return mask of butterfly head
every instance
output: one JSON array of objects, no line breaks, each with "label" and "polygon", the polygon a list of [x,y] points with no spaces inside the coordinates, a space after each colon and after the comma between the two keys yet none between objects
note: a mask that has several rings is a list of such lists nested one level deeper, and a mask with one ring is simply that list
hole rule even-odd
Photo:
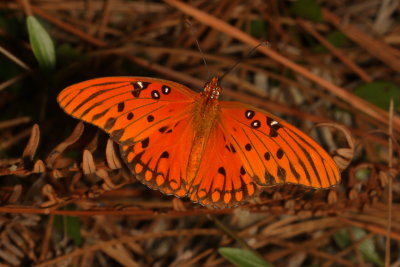
[{"label": "butterfly head", "polygon": [[212,77],[211,80],[204,85],[204,89],[202,93],[203,96],[210,99],[218,99],[222,91],[222,89],[219,84],[219,78],[215,76],[216,77]]}]

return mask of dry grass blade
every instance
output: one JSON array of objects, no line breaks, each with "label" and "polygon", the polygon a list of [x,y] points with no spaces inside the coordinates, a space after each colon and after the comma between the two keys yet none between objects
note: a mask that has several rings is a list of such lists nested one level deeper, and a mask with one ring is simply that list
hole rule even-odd
[{"label": "dry grass blade", "polygon": [[5,49],[4,47],[0,46],[0,53],[1,53],[7,57],[15,63],[21,67],[28,71],[31,71],[31,68],[25,63],[17,57]]},{"label": "dry grass blade", "polygon": [[298,23],[309,33],[313,36],[323,45],[328,49],[338,58],[358,75],[366,82],[370,82],[373,80],[371,76],[366,73],[363,69],[358,66],[352,61],[345,56],[327,40],[320,35],[312,26],[311,24],[302,19],[297,19]]},{"label": "dry grass blade", "polygon": [[338,148],[335,152],[333,158],[340,169],[343,170],[347,168],[351,162],[354,156],[355,147],[355,143],[353,137],[349,131],[348,128],[342,125],[335,123],[320,123],[315,126],[327,126],[335,128],[341,131],[344,135],[346,139],[349,146],[348,148]]},{"label": "dry grass blade", "polygon": [[[289,60],[266,46],[259,46],[257,50],[276,61],[322,86],[334,94],[351,104],[358,109],[371,116],[375,119],[387,125],[388,121],[388,113],[374,105],[352,94],[345,90],[334,85],[328,81],[312,73],[306,69]],[[245,43],[252,47],[259,45],[260,41],[221,20],[180,1],[174,0],[164,0],[169,4],[176,7],[185,13],[196,18],[196,19],[209,26],[231,36],[236,39]],[[396,118],[394,121],[394,129],[400,133],[400,118]]]},{"label": "dry grass blade", "polygon": [[31,118],[29,117],[19,117],[21,118],[11,119],[13,120],[4,121],[0,122],[0,128],[1,130],[4,129],[26,123],[31,121]]},{"label": "dry grass blade", "polygon": [[108,46],[108,44],[101,40],[97,39],[86,33],[66,23],[51,15],[39,8],[34,6],[32,6],[32,12],[36,14],[45,19],[64,30],[72,34],[77,36],[83,40],[88,42],[89,43],[97,46],[102,47]]},{"label": "dry grass blade", "polygon": [[9,203],[13,203],[17,202],[20,198],[22,193],[22,185],[18,184],[13,187],[12,195],[9,197],[8,202]]},{"label": "dry grass blade", "polygon": [[[386,249],[385,258],[385,262],[386,266],[389,266],[391,261],[390,257],[391,253],[390,248],[391,248],[390,243],[390,237],[392,229],[392,224],[393,212],[392,208],[393,204],[393,181],[394,177],[392,177],[389,173],[388,190],[388,218],[386,239],[386,243],[385,245]],[[390,116],[389,119],[388,139],[389,145],[388,149],[389,157],[388,155],[389,163],[388,161],[389,168],[390,170],[393,166],[393,124],[394,108],[394,104],[393,97],[390,102],[389,111]]]},{"label": "dry grass blade", "polygon": [[30,137],[28,143],[25,148],[22,155],[23,158],[28,158],[32,161],[34,157],[39,144],[40,138],[40,130],[38,125],[36,123],[32,128]]},{"label": "dry grass blade", "polygon": [[124,250],[122,246],[116,246],[114,247],[108,246],[101,248],[101,252],[102,251],[113,259],[117,262],[123,266],[130,266],[134,267],[136,266],[140,266],[130,255],[126,250]]},{"label": "dry grass blade", "polygon": [[28,76],[28,73],[22,73],[24,74],[20,74],[14,77],[9,79],[10,80],[5,81],[0,84],[0,91],[5,89],[21,80]]},{"label": "dry grass blade", "polygon": [[74,130],[68,138],[61,143],[54,149],[53,150],[46,159],[45,161],[47,166],[50,167],[52,166],[54,162],[61,153],[69,146],[74,143],[79,139],[82,134],[84,130],[84,126],[83,122],[79,122],[76,126]]},{"label": "dry grass blade", "polygon": [[357,29],[351,25],[345,23],[341,23],[340,18],[335,15],[327,10],[323,10],[324,18],[331,23],[336,27],[346,34],[346,36],[370,53],[392,68],[395,71],[400,72],[400,59],[394,55],[399,53],[394,51],[395,49],[378,40],[374,39]]}]

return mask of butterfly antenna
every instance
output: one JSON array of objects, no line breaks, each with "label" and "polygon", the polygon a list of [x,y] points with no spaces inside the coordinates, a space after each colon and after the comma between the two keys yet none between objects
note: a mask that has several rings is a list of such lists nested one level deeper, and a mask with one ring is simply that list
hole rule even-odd
[{"label": "butterfly antenna", "polygon": [[195,34],[195,32],[192,24],[188,18],[186,21],[186,23],[189,28],[191,32],[192,36],[193,37],[195,38],[195,42],[198,49],[202,57],[203,62],[206,70],[210,79],[211,76],[211,73],[208,67],[207,61],[206,60],[205,55],[202,50],[199,42]]},{"label": "butterfly antenna", "polygon": [[264,41],[259,44],[251,49],[247,54],[246,56],[242,58],[238,61],[231,67],[220,77],[219,78],[220,83],[224,77],[234,69],[241,63],[245,60],[249,58],[257,49],[259,47],[263,45],[268,46],[268,42]]}]

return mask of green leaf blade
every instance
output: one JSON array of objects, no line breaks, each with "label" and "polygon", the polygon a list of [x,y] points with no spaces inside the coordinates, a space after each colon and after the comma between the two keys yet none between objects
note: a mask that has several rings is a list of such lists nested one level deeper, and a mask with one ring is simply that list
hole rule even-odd
[{"label": "green leaf blade", "polygon": [[354,93],[358,96],[370,102],[383,109],[388,110],[389,106],[390,99],[393,98],[396,109],[400,107],[400,86],[389,82],[381,81],[376,81],[364,84],[354,89]]},{"label": "green leaf blade", "polygon": [[238,248],[222,247],[218,249],[218,251],[222,256],[233,264],[239,267],[272,267],[272,265],[268,263],[257,255],[252,252],[251,251]]},{"label": "green leaf blade", "polygon": [[29,37],[30,43],[32,47],[33,52],[41,68],[45,70],[50,70],[54,69],[56,61],[55,50],[53,41],[50,36],[46,30],[37,19],[33,16],[28,16],[26,21]]}]

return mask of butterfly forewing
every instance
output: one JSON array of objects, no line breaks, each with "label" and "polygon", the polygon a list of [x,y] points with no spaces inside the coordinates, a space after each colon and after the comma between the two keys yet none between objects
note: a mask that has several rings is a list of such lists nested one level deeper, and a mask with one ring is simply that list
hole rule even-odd
[{"label": "butterfly forewing", "polygon": [[186,195],[184,184],[187,163],[189,156],[193,133],[191,122],[193,104],[198,97],[197,94],[180,84],[164,80],[140,77],[111,77],[95,79],[73,85],[63,90],[58,97],[59,104],[68,114],[97,126],[109,133],[112,139],[121,145],[122,157],[132,171],[140,181],[152,188],[157,189],[164,193],[180,196]]},{"label": "butterfly forewing", "polygon": [[66,88],[58,95],[58,101],[61,107],[69,114],[77,118],[95,125],[101,128],[111,135],[112,139],[117,142],[126,144],[140,141],[144,139],[151,133],[157,130],[162,122],[181,116],[187,115],[187,107],[198,95],[182,85],[170,81],[140,77],[112,77],[110,78],[99,78],[79,83]]},{"label": "butterfly forewing", "polygon": [[340,174],[338,168],[332,158],[312,139],[293,126],[287,123],[273,115],[254,107],[236,102],[221,102],[221,113],[220,122],[230,142],[238,152],[240,158],[247,173],[254,179],[257,184],[264,186],[287,183],[299,184],[316,188],[326,188],[338,183],[340,179]]}]

